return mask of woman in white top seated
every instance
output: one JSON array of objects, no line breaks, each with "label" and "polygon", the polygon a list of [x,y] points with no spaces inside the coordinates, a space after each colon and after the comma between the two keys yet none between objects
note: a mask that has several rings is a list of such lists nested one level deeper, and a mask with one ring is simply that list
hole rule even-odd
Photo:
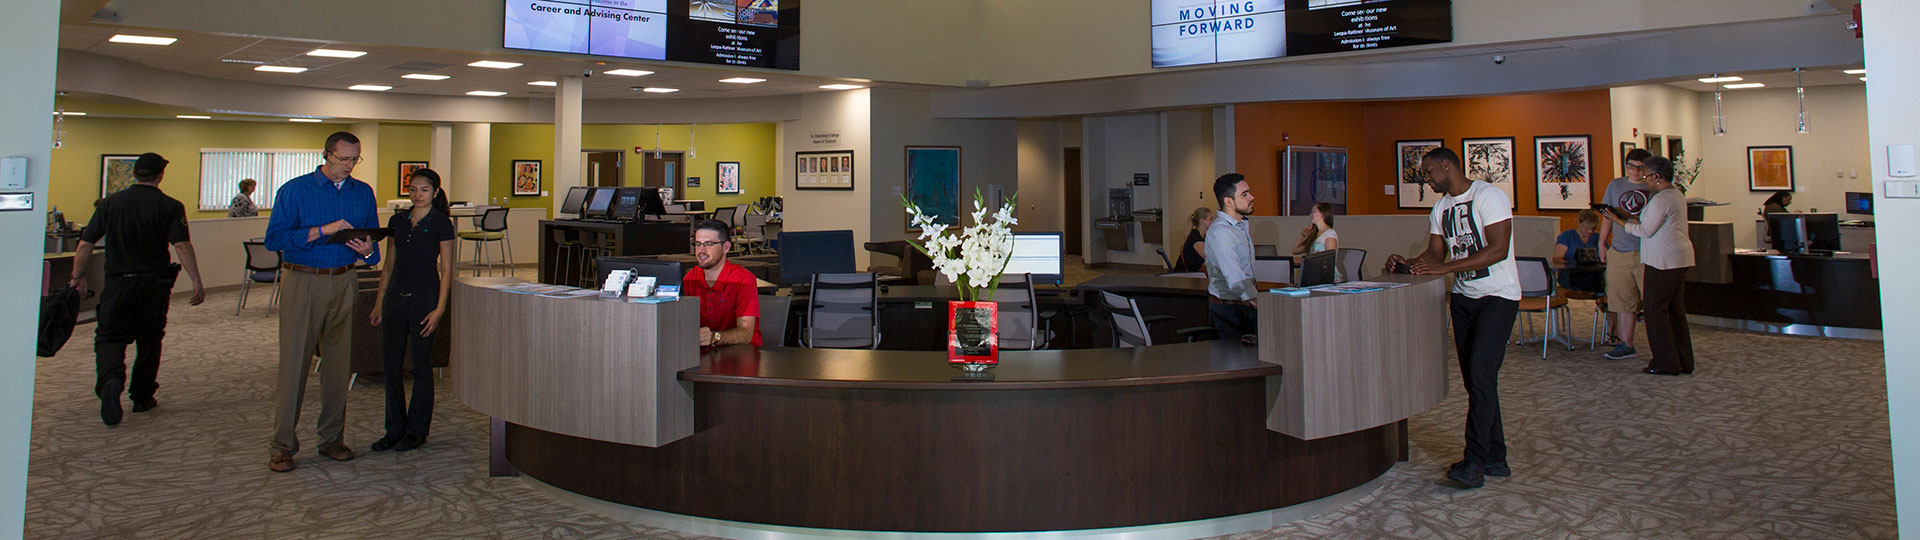
[{"label": "woman in white top seated", "polygon": [[[1329,203],[1321,202],[1315,204],[1310,214],[1311,225],[1303,229],[1301,236],[1292,252],[1297,256],[1338,249],[1338,234],[1333,228],[1333,206]],[[1336,281],[1345,281],[1344,268],[1336,267]]]},{"label": "woman in white top seated", "polygon": [[1672,183],[1673,165],[1667,158],[1653,157],[1645,161],[1643,180],[1655,193],[1643,208],[1638,218],[1607,211],[1606,217],[1622,226],[1629,233],[1642,238],[1641,259],[1645,272],[1642,304],[1646,319],[1648,338],[1654,356],[1644,373],[1660,375],[1691,374],[1694,369],[1694,357],[1684,305],[1685,273],[1694,263],[1694,254],[1689,236],[1684,196]]}]

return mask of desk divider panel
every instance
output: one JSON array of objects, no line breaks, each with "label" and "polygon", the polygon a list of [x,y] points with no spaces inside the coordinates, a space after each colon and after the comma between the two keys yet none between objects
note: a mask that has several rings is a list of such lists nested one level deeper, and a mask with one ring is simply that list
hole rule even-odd
[{"label": "desk divider panel", "polygon": [[1258,297],[1260,356],[1263,361],[1283,366],[1279,392],[1267,417],[1267,428],[1305,441],[1355,432],[1403,420],[1431,408],[1447,395],[1448,385],[1448,280],[1438,276],[1380,275],[1375,280],[1407,282],[1408,286],[1354,294],[1317,292],[1308,297],[1293,297],[1263,292]]}]

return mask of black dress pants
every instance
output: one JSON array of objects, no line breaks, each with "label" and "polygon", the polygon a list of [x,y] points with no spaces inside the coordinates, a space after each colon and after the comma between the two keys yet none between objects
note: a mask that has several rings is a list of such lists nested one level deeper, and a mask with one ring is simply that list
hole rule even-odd
[{"label": "black dress pants", "polygon": [[1643,307],[1646,317],[1647,334],[1652,356],[1648,368],[1668,372],[1691,373],[1694,368],[1694,357],[1687,317],[1684,307],[1685,279],[1688,267],[1665,270],[1645,266],[1646,281]]},{"label": "black dress pants", "polygon": [[[420,335],[423,320],[437,305],[437,292],[408,295],[390,291],[384,302],[381,327],[383,336],[383,375],[386,400],[385,436],[396,438],[404,436],[426,437],[430,426],[434,402],[433,354],[434,337]],[[411,349],[411,372],[413,380],[412,402],[408,402],[404,389],[403,364]]]},{"label": "black dress pants", "polygon": [[1220,339],[1232,341],[1239,340],[1244,334],[1257,334],[1257,312],[1254,306],[1216,303],[1209,300],[1208,309],[1212,325],[1220,334]]},{"label": "black dress pants", "polygon": [[1498,394],[1497,378],[1517,314],[1518,301],[1492,296],[1472,298],[1456,293],[1450,297],[1450,312],[1460,369],[1468,398],[1468,415],[1465,427],[1465,459],[1469,464],[1484,467],[1506,463],[1507,455]]},{"label": "black dress pants", "polygon": [[[135,403],[152,401],[158,386],[157,378],[169,300],[173,283],[171,275],[157,273],[133,276],[109,277],[105,282],[98,307],[95,345],[96,361],[96,394],[101,400],[118,399],[124,387]],[[130,343],[137,346],[131,381],[127,379],[126,350]]]}]

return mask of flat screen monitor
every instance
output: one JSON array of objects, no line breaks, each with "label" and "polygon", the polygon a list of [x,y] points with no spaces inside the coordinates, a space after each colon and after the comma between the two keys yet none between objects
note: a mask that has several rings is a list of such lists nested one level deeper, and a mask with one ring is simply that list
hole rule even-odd
[{"label": "flat screen monitor", "polygon": [[603,282],[612,271],[622,269],[631,270],[635,276],[646,276],[656,278],[656,286],[663,285],[679,286],[685,273],[680,262],[664,261],[649,258],[629,257],[599,257],[596,263],[595,273]]},{"label": "flat screen monitor", "polygon": [[1337,250],[1326,250],[1306,256],[1303,262],[1299,286],[1306,287],[1336,283]]},{"label": "flat screen monitor", "polygon": [[617,190],[613,188],[590,188],[594,191],[589,195],[588,202],[582,216],[592,218],[601,218],[608,217]]},{"label": "flat screen monitor", "polygon": [[1848,192],[1844,194],[1847,213],[1862,215],[1873,215],[1873,200],[1872,193]]},{"label": "flat screen monitor", "polygon": [[614,200],[611,207],[609,217],[615,220],[632,220],[638,217],[641,206],[642,188],[632,187],[615,188]]},{"label": "flat screen monitor", "polygon": [[639,212],[642,215],[660,215],[665,213],[663,200],[665,197],[662,193],[671,188],[642,187],[640,192],[639,201],[640,205]]},{"label": "flat screen monitor", "polygon": [[569,189],[560,212],[563,214],[569,214],[577,217],[582,211],[588,195],[592,188],[588,187],[573,187]]},{"label": "flat screen monitor", "polygon": [[1020,232],[1014,234],[1012,253],[1004,272],[1006,274],[1030,274],[1030,281],[1037,284],[1045,283],[1058,284],[1062,281],[1062,254],[1064,245],[1063,234],[1059,232]]},{"label": "flat screen monitor", "polygon": [[1771,246],[1776,252],[1788,254],[1804,253],[1809,250],[1818,251],[1839,251],[1843,249],[1838,224],[1838,215],[1833,213],[1774,213],[1766,215],[1771,235]]},{"label": "flat screen monitor", "polygon": [[832,230],[828,231],[784,231],[778,235],[780,279],[782,285],[810,284],[814,273],[855,273],[853,232],[849,230]]}]

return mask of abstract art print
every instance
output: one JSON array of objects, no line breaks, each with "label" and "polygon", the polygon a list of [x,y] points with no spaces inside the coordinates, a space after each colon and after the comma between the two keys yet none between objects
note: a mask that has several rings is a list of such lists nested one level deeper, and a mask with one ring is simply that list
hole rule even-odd
[{"label": "abstract art print", "polygon": [[737,194],[741,193],[740,180],[740,164],[736,162],[716,162],[716,194]]},{"label": "abstract art print", "polygon": [[398,166],[397,177],[398,197],[407,197],[409,194],[411,180],[414,172],[429,168],[429,163],[425,161],[399,161]]},{"label": "abstract art print", "polygon": [[[905,150],[906,176],[906,198],[926,214],[934,216],[939,224],[956,227],[960,222],[961,146],[907,146]],[[907,225],[909,231],[918,230],[909,221]]]},{"label": "abstract art print", "polygon": [[511,173],[512,196],[538,196],[541,192],[541,170],[542,162],[538,160],[512,160],[510,169]]},{"label": "abstract art print", "polygon": [[1567,136],[1535,137],[1535,153],[1537,177],[1537,209],[1586,209],[1592,201],[1591,192],[1591,162],[1592,154],[1589,135]]},{"label": "abstract art print", "polygon": [[1399,208],[1432,208],[1440,197],[1428,188],[1428,179],[1420,168],[1421,162],[1427,152],[1443,146],[1444,142],[1440,140],[1405,140],[1396,142],[1396,179]]},{"label": "abstract art print", "polygon": [[100,197],[104,198],[135,183],[133,172],[134,165],[139,155],[129,155],[102,154],[101,159],[101,188]]},{"label": "abstract art print", "polygon": [[1792,146],[1747,146],[1748,158],[1750,191],[1793,191],[1795,187],[1792,152]]},{"label": "abstract art print", "polygon": [[1463,139],[1462,144],[1465,162],[1465,174],[1468,179],[1486,182],[1505,192],[1513,208],[1517,208],[1514,141],[1512,137]]}]

